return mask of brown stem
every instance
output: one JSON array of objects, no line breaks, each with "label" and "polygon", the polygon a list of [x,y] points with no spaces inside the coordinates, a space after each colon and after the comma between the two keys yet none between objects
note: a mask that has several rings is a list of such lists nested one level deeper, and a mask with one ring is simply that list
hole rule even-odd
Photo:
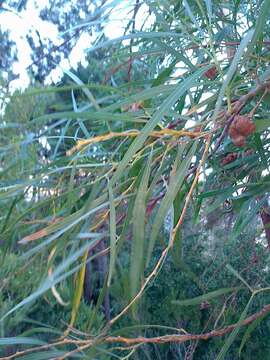
[{"label": "brown stem", "polygon": [[[214,337],[218,337],[223,336],[231,332],[238,326],[245,326],[250,324],[259,318],[265,316],[270,310],[270,304],[267,304],[258,312],[250,316],[245,319],[239,324],[239,322],[225,327],[221,329],[213,330],[209,332],[200,334],[178,334],[166,335],[158,337],[146,338],[147,337],[128,338],[120,336],[109,336],[103,339],[105,343],[123,343],[128,346],[133,345],[147,343],[154,343],[161,344],[174,342],[179,343],[183,343],[189,341],[207,340]],[[15,359],[28,353],[44,350],[57,346],[60,346],[68,344],[72,344],[77,345],[76,349],[72,351],[74,353],[87,348],[91,347],[94,343],[93,339],[85,340],[75,340],[67,338],[54,343],[44,345],[18,352],[12,355],[0,359],[8,360]],[[65,356],[61,358],[67,358]]]},{"label": "brown stem", "polygon": [[[116,337],[107,337],[104,342],[111,343],[123,343],[127,345],[130,345],[146,343],[168,343],[172,342],[183,343],[187,341],[194,340],[207,340],[213,337],[219,337],[231,332],[239,325],[239,322],[234,324],[230,325],[221,329],[213,330],[207,333],[199,334],[178,334],[166,335],[158,337],[146,338],[147,337],[128,338],[120,336]],[[270,311],[270,303],[263,308],[263,309],[256,313],[248,317],[240,323],[241,327],[249,324],[253,322],[258,318],[262,317]]]}]

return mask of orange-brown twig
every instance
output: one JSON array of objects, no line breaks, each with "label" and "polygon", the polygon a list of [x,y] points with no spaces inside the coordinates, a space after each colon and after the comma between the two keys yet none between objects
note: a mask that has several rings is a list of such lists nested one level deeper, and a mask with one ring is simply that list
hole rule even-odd
[{"label": "orange-brown twig", "polygon": [[[75,152],[81,150],[83,147],[104,141],[106,141],[118,137],[135,137],[139,135],[141,131],[135,130],[129,130],[131,131],[117,132],[112,132],[87,139],[79,140],[76,145],[67,151],[67,157],[71,155]],[[191,138],[195,138],[205,136],[206,133],[199,132],[195,132],[184,130],[176,130],[167,128],[157,131],[152,131],[148,136],[159,138],[166,136],[177,136],[175,137],[186,136]]]},{"label": "orange-brown twig", "polygon": [[120,337],[107,337],[104,342],[111,343],[124,343],[130,346],[130,345],[146,343],[165,343],[174,342],[181,343],[192,340],[208,340],[209,338],[223,336],[228,333],[234,330],[238,326],[244,326],[249,324],[253,322],[257,319],[267,314],[270,310],[270,303],[263,308],[263,309],[256,313],[250,316],[243,320],[240,324],[236,323],[217,330],[213,330],[207,333],[197,334],[175,334],[149,338],[145,337],[129,338],[118,336]]},{"label": "orange-brown twig", "polygon": [[[151,343],[161,344],[175,342],[179,343],[183,343],[189,341],[207,340],[214,337],[220,337],[225,335],[231,332],[238,326],[242,327],[250,324],[256,320],[266,315],[270,312],[270,304],[267,304],[259,311],[251,315],[245,319],[240,323],[235,323],[227,326],[223,328],[200,334],[174,334],[148,338],[144,337],[129,338],[120,336],[109,336],[104,338],[104,343],[120,343],[125,344],[129,346],[138,344]],[[72,354],[79,351],[88,348],[92,346],[96,339],[77,340],[64,338],[63,340],[53,343],[44,345],[18,352],[9,356],[0,358],[0,359],[11,360],[32,352],[44,350],[57,346],[61,346],[69,344],[73,344],[79,347],[72,351]],[[66,358],[67,354],[71,355],[71,352],[67,353],[61,358]]]}]

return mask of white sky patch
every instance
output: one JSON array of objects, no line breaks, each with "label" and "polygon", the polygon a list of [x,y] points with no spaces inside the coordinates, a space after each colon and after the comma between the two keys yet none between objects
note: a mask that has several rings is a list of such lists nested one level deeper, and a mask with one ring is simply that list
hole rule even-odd
[{"label": "white sky patch", "polygon": [[94,37],[87,33],[82,33],[76,45],[72,50],[69,57],[71,68],[76,68],[78,64],[78,59],[80,59],[81,64],[86,67],[87,65],[84,48],[89,46],[90,47],[94,39],[92,38]]},{"label": "white sky patch", "polygon": [[[124,1],[126,2],[120,2],[114,9],[110,16],[110,21],[105,25],[104,29],[104,33],[106,37],[111,38],[117,38],[123,36],[124,31],[130,20],[132,16],[132,11],[134,7],[133,5],[131,8],[130,4],[133,4],[129,1]],[[129,40],[126,40],[123,42],[126,46],[129,42]],[[127,44],[124,43],[127,42]]]},{"label": "white sky patch", "polygon": [[20,74],[19,79],[14,80],[10,85],[11,91],[16,89],[21,82],[26,87],[29,83],[29,79],[25,69],[31,64],[31,59],[30,55],[31,49],[26,40],[22,35],[28,32],[29,28],[25,21],[12,13],[7,12],[5,13],[1,13],[0,16],[1,29],[4,31],[7,30],[10,32],[10,38],[16,43],[17,49],[17,54],[18,60],[14,64],[13,70],[15,74]]},{"label": "white sky patch", "polygon": [[61,41],[58,36],[57,26],[47,21],[43,21],[39,16],[39,10],[42,4],[46,5],[47,1],[40,1],[37,6],[36,1],[28,1],[26,10],[24,10],[18,15],[11,12],[2,12],[0,15],[0,19],[1,29],[4,31],[9,31],[11,40],[15,41],[17,48],[17,53],[18,61],[14,62],[13,67],[13,71],[15,74],[19,74],[19,78],[13,80],[10,84],[10,88],[11,92],[15,91],[18,88],[25,88],[29,85],[30,81],[27,71],[27,67],[32,63],[31,56],[31,49],[25,36],[30,33],[36,45],[39,43],[37,31],[41,38],[42,42],[46,42],[49,38],[55,45],[59,45]]},{"label": "white sky patch", "polygon": [[213,168],[209,168],[205,170],[206,177],[207,176],[208,176],[213,172]]},{"label": "white sky patch", "polygon": [[[12,92],[19,88],[24,89],[29,85],[30,81],[27,72],[27,67],[32,64],[31,55],[31,49],[27,42],[26,35],[31,35],[35,44],[39,44],[39,36],[44,45],[49,39],[56,46],[61,44],[63,40],[58,32],[57,26],[51,22],[42,20],[39,16],[40,10],[49,5],[50,0],[28,0],[26,9],[21,11],[18,15],[12,12],[2,12],[0,15],[0,24],[2,30],[8,30],[10,33],[10,39],[16,43],[18,60],[13,65],[13,69],[14,73],[19,75],[19,79],[13,80],[10,84],[10,88]],[[72,50],[68,59],[62,59],[60,63],[49,75],[45,80],[45,84],[56,83],[60,80],[63,75],[61,68],[67,69],[71,68],[76,69],[79,63],[87,67],[85,49],[90,48],[97,36],[94,32],[92,36],[88,33],[84,32],[77,41],[76,45]],[[107,37],[111,39],[117,38],[123,36],[124,30],[132,18],[134,11],[134,1],[130,0],[120,1],[117,5],[113,6],[114,0],[110,3],[114,10],[109,7],[104,13],[110,12],[109,19],[104,28],[104,32]],[[139,31],[145,22],[150,26],[155,20],[155,15],[149,15],[149,10],[147,5],[143,3],[140,7],[136,17],[136,31]],[[89,12],[93,12],[95,9],[94,3],[89,6]],[[72,1],[66,5],[70,7],[75,4],[76,6],[76,2]],[[126,46],[131,40],[125,40]],[[66,11],[70,10],[67,7]]]},{"label": "white sky patch", "polygon": [[268,169],[264,169],[263,171],[262,169],[262,176],[264,177],[269,175],[269,170]]},{"label": "white sky patch", "polygon": [[190,119],[186,121],[185,125],[185,129],[189,129],[195,126],[196,125],[196,121],[191,119]]},{"label": "white sky patch", "polygon": [[46,137],[45,136],[41,136],[38,141],[39,141],[39,143],[44,147],[42,148],[46,148],[48,151],[51,150],[51,147]]},{"label": "white sky patch", "polygon": [[147,27],[150,26],[152,26],[156,20],[156,18],[154,14],[153,13],[149,14],[149,9],[147,5],[146,4],[142,4],[139,9],[136,18],[136,23],[135,23],[137,32],[138,31],[141,31],[142,27],[147,23]]},{"label": "white sky patch", "polygon": [[56,84],[60,81],[64,73],[63,70],[77,69],[79,62],[83,67],[87,67],[86,54],[85,49],[89,47],[93,42],[97,36],[95,34],[91,35],[85,32],[80,37],[77,42],[77,43],[71,52],[68,59],[62,59],[59,65],[54,69],[50,73],[45,80],[45,84],[48,85],[52,83]]}]

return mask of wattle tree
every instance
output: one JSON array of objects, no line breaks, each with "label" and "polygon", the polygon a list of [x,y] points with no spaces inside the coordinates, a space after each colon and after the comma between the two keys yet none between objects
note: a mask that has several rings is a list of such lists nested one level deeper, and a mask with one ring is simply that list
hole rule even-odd
[{"label": "wattle tree", "polygon": [[[1,325],[0,351],[5,359],[73,359],[234,359],[267,359],[270,350],[269,335],[270,290],[269,281],[270,218],[269,197],[269,105],[270,77],[269,66],[270,26],[269,17],[270,1],[134,1],[126,31],[120,39],[102,38],[87,49],[88,66],[70,70],[56,87],[35,84],[24,92],[5,95],[6,104],[1,119],[0,185],[1,267],[0,299]],[[87,31],[83,26],[77,25],[78,31]]]}]

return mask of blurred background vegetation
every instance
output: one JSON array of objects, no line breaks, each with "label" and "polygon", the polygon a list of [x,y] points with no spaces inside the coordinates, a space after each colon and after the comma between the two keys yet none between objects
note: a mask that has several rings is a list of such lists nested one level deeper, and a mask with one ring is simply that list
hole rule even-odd
[{"label": "blurred background vegetation", "polygon": [[[128,20],[120,38],[108,38],[103,30],[122,1],[51,1],[40,12],[40,18],[56,25],[63,42],[56,46],[50,39],[37,41],[35,31],[28,35],[32,62],[27,68],[30,85],[24,90],[10,91],[10,84],[17,77],[12,67],[16,59],[16,46],[7,31],[1,30],[0,153],[0,356],[6,359],[196,359],[268,359],[270,352],[270,324],[269,267],[270,227],[269,178],[270,1],[240,0],[126,1]],[[85,61],[75,68],[65,69],[62,78],[55,84],[47,85],[45,79],[63,58],[69,59],[72,49],[84,33],[94,35],[92,43],[85,46]],[[30,3],[23,1],[0,1],[0,11],[21,15]],[[199,338],[182,338],[195,333]],[[210,334],[206,340],[201,334]]]}]

